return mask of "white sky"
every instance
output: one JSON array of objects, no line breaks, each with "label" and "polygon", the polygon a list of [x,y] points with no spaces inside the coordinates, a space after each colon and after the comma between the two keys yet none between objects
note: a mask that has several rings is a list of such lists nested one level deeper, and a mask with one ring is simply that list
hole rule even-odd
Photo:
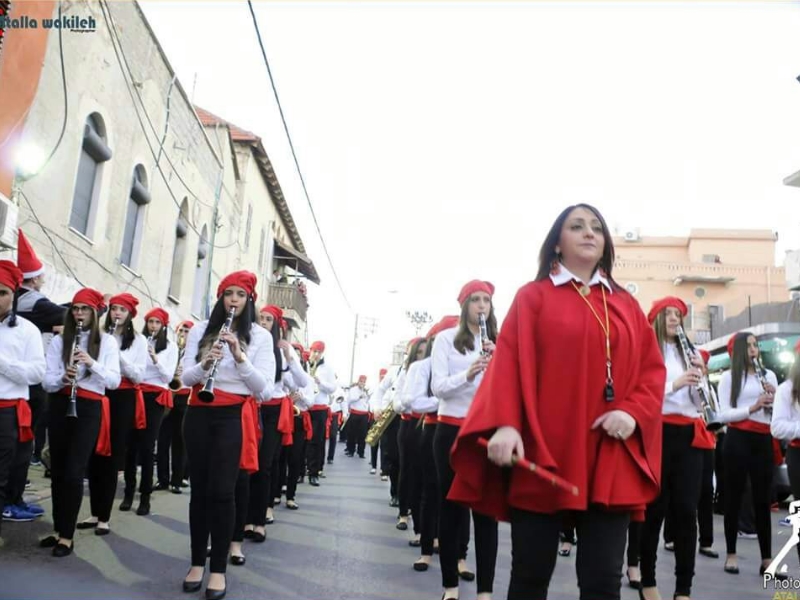
[{"label": "white sky", "polygon": [[[403,311],[425,308],[436,318],[457,312],[456,293],[471,278],[489,279],[497,285],[496,307],[502,317],[518,288],[536,275],[538,248],[555,215],[568,204],[583,201],[597,205],[612,227],[638,227],[646,235],[685,235],[690,227],[766,228],[779,231],[778,265],[787,249],[800,248],[800,189],[782,186],[782,178],[800,169],[800,22],[799,3],[557,3],[259,3],[255,5],[267,54],[314,208],[336,268],[351,303],[360,314],[379,319],[377,334],[359,340],[354,370],[376,381],[378,368],[390,362],[392,344],[415,333]],[[197,75],[194,103],[262,137],[307,248],[324,283],[310,291],[309,336],[327,341],[329,357],[344,384],[349,378],[354,318],[343,303],[313,225],[291,156],[246,3],[141,1],[141,5],[187,92]]]}]

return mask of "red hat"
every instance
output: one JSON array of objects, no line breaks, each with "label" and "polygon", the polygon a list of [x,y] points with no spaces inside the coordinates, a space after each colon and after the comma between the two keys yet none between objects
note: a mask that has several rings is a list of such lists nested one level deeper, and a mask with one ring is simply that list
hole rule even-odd
[{"label": "red hat", "polygon": [[732,359],[733,353],[733,349],[735,340],[738,334],[732,334],[727,343],[727,350],[728,354]]},{"label": "red hat", "polygon": [[707,350],[701,349],[699,349],[698,352],[704,363],[707,365],[710,359],[710,354]]},{"label": "red hat", "polygon": [[305,350],[302,353],[302,359],[304,362],[308,362],[310,358],[310,352]]},{"label": "red hat", "polygon": [[649,323],[652,325],[660,312],[668,307],[672,307],[677,308],[684,317],[688,314],[688,309],[685,303],[680,298],[669,296],[658,300],[654,301],[652,306],[647,316]]},{"label": "red hat", "polygon": [[[379,371],[379,377],[385,376],[384,375],[388,372],[387,369],[383,368],[382,367]],[[800,345],[800,342],[799,343]]]},{"label": "red hat", "polygon": [[359,375],[358,380],[359,381],[365,381],[366,383],[367,377],[366,375]]},{"label": "red hat", "polygon": [[316,341],[311,344],[310,349],[312,351],[324,352],[325,350],[325,343],[321,341]]},{"label": "red hat", "polygon": [[18,289],[23,280],[23,273],[12,260],[0,260],[0,283],[14,291]]},{"label": "red hat", "polygon": [[122,306],[128,310],[132,318],[137,317],[137,308],[139,301],[136,297],[129,293],[125,292],[111,297],[108,302],[109,306],[116,304]]},{"label": "red hat", "polygon": [[240,287],[246,291],[248,296],[252,297],[254,301],[258,298],[255,290],[257,283],[257,276],[251,272],[245,270],[241,270],[229,274],[220,281],[217,290],[217,298],[221,297],[226,289],[232,286],[236,286]]},{"label": "red hat", "polygon": [[83,288],[74,295],[71,303],[72,305],[79,304],[85,304],[97,311],[104,309],[105,305],[103,295],[97,290],[90,288]]},{"label": "red hat", "polygon": [[22,230],[18,228],[18,234],[17,263],[24,279],[31,279],[40,275],[44,272],[43,265],[25,236]]},{"label": "red hat", "polygon": [[459,321],[459,317],[451,315],[443,317],[439,322],[432,326],[428,333],[427,332],[426,338],[431,338],[433,337],[442,331],[453,328],[458,326]]},{"label": "red hat", "polygon": [[184,328],[190,329],[194,326],[194,322],[190,320],[184,320],[186,321],[182,321],[176,326],[176,330],[182,328],[186,327]]},{"label": "red hat", "polygon": [[275,305],[266,305],[260,309],[260,313],[267,313],[272,315],[274,319],[279,325],[280,329],[286,330],[287,325],[285,320],[283,318],[283,312],[281,308]]},{"label": "red hat", "polygon": [[486,292],[489,296],[493,296],[495,289],[494,285],[488,281],[472,280],[464,285],[458,295],[458,303],[463,304],[465,300],[469,298],[474,292]]},{"label": "red hat", "polygon": [[169,322],[169,315],[164,309],[160,308],[153,308],[147,313],[144,318],[146,323],[151,317],[157,319],[162,322],[162,326],[168,326]]}]

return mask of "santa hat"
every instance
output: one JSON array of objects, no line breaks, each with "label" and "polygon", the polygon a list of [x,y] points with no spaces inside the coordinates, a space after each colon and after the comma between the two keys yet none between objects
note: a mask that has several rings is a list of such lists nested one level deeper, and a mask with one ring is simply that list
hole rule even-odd
[{"label": "santa hat", "polygon": [[129,293],[125,292],[111,297],[108,302],[109,306],[116,304],[125,308],[129,311],[131,318],[135,318],[137,315],[137,308],[139,301],[136,297]]},{"label": "santa hat", "polygon": [[40,275],[44,272],[43,265],[37,256],[33,248],[28,241],[21,229],[18,229],[17,263],[19,268],[22,273],[23,279],[31,279]]},{"label": "santa hat", "polygon": [[647,316],[649,323],[652,325],[660,312],[669,307],[673,307],[679,310],[682,316],[685,317],[688,313],[688,309],[685,303],[680,298],[670,296],[654,301],[652,306]]},{"label": "santa hat", "polygon": [[311,344],[310,349],[312,351],[324,352],[325,350],[325,343],[321,341],[316,341]]},{"label": "santa hat", "polygon": [[255,301],[257,297],[255,290],[257,283],[257,276],[251,272],[245,270],[241,270],[229,274],[220,281],[217,290],[217,298],[221,297],[226,289],[232,286],[238,286],[245,290],[248,295]]},{"label": "santa hat", "polygon": [[22,272],[13,261],[7,260],[0,260],[0,283],[15,292],[19,287],[23,280],[23,276]]},{"label": "santa hat", "polygon": [[472,280],[464,285],[458,295],[458,303],[463,304],[473,293],[480,292],[486,292],[490,297],[493,296],[495,289],[494,285],[488,281]]},{"label": "santa hat", "polygon": [[79,304],[84,304],[98,311],[105,309],[105,306],[103,294],[96,290],[91,288],[83,288],[74,295],[71,303],[72,305]]},{"label": "santa hat", "polygon": [[459,321],[459,317],[451,315],[443,317],[440,321],[431,327],[426,336],[426,338],[431,338],[443,331],[458,326]]},{"label": "santa hat", "polygon": [[154,308],[146,313],[144,319],[146,323],[150,318],[158,319],[164,327],[168,326],[169,322],[169,315],[164,309],[160,308]]}]

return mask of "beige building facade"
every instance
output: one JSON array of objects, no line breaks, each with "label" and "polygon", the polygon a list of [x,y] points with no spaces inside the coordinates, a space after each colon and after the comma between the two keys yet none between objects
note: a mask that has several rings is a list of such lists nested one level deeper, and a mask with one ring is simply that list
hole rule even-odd
[{"label": "beige building facade", "polygon": [[740,313],[750,305],[773,302],[785,302],[789,298],[784,267],[774,267],[776,234],[768,230],[738,230],[692,229],[687,237],[656,237],[640,236],[638,231],[628,231],[614,238],[616,254],[614,278],[636,297],[645,312],[649,310],[653,301],[668,295],[680,297],[691,308],[686,325],[688,336],[699,345],[716,337],[712,323]]}]

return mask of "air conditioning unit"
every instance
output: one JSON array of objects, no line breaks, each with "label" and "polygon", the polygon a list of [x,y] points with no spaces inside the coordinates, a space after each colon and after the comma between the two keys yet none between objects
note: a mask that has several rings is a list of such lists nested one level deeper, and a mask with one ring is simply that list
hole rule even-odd
[{"label": "air conditioning unit", "polygon": [[17,244],[18,207],[0,192],[0,247],[10,249],[16,249]]},{"label": "air conditioning unit", "polygon": [[623,237],[626,242],[631,242],[640,240],[639,229],[635,229],[633,230],[628,230],[624,232]]}]

